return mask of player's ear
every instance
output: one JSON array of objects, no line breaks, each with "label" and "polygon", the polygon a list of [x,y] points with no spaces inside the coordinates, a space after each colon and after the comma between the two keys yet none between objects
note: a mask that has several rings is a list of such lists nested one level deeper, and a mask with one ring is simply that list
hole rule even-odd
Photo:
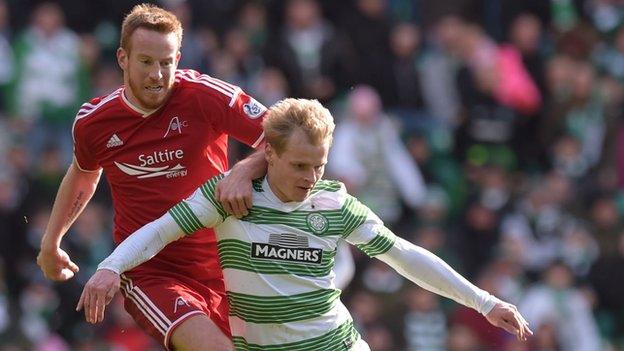
[{"label": "player's ear", "polygon": [[271,165],[273,164],[273,159],[275,156],[275,151],[269,143],[265,143],[265,158],[268,164]]},{"label": "player's ear", "polygon": [[122,70],[125,70],[127,65],[128,58],[128,54],[126,50],[120,47],[119,46],[116,53],[118,64]]},{"label": "player's ear", "polygon": [[177,66],[181,58],[181,53],[182,52],[178,51],[176,57],[176,66]]}]

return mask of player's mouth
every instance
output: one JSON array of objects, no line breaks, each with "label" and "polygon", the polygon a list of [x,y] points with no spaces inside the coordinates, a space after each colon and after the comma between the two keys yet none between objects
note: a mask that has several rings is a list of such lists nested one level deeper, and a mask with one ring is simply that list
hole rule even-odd
[{"label": "player's mouth", "polygon": [[161,85],[157,85],[159,86],[149,86],[145,87],[146,90],[150,92],[157,93],[162,92],[164,89],[165,88]]}]

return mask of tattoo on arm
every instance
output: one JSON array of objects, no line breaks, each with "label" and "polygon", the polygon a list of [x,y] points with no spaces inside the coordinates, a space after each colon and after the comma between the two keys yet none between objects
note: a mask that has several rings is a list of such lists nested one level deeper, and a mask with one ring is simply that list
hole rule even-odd
[{"label": "tattoo on arm", "polygon": [[80,191],[77,195],[76,199],[72,205],[72,207],[69,214],[68,213],[67,226],[71,225],[76,218],[79,213],[84,205],[84,201],[82,201],[84,195],[84,191]]}]

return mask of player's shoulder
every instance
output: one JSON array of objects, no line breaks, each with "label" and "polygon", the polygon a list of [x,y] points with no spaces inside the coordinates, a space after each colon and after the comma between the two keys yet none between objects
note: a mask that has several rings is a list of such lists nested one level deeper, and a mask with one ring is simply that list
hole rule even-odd
[{"label": "player's shoulder", "polygon": [[192,91],[204,93],[220,99],[224,99],[228,101],[234,101],[241,90],[238,86],[232,84],[206,74],[203,74],[197,71],[189,69],[180,69],[176,71],[175,77],[175,81],[179,88],[185,91]]},{"label": "player's shoulder", "polygon": [[96,116],[106,116],[109,111],[115,106],[119,103],[119,97],[123,90],[121,87],[107,95],[96,97],[87,102],[83,103],[77,113],[75,119],[75,123],[83,123],[92,119],[96,118]]},{"label": "player's shoulder", "polygon": [[313,202],[320,207],[328,210],[341,208],[345,201],[348,195],[345,187],[343,183],[335,180],[324,180],[322,179],[317,182],[312,190],[311,198],[313,198]]},{"label": "player's shoulder", "polygon": [[339,194],[341,192],[346,192],[346,189],[343,183],[339,181],[335,180],[331,180],[321,179],[315,185],[313,189],[313,191],[317,192],[320,191],[327,191],[327,192]]}]

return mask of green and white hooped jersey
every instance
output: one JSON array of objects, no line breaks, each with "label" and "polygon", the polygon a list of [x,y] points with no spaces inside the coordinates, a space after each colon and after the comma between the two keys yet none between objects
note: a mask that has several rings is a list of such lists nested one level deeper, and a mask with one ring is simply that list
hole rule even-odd
[{"label": "green and white hooped jersey", "polygon": [[253,206],[248,216],[240,219],[227,215],[214,196],[215,186],[222,175],[213,178],[201,186],[191,197],[172,208],[169,213],[187,235],[202,227],[214,227],[217,235],[219,255],[224,274],[230,309],[230,323],[236,350],[284,350],[293,351],[370,350],[354,327],[350,314],[340,300],[340,290],[336,289],[333,282],[334,274],[332,270],[338,242],[343,238],[370,256],[386,253],[393,245],[396,238],[369,209],[347,193],[342,183],[322,180],[318,182],[307,199],[299,203],[283,203],[271,191],[266,179],[254,181]]}]

